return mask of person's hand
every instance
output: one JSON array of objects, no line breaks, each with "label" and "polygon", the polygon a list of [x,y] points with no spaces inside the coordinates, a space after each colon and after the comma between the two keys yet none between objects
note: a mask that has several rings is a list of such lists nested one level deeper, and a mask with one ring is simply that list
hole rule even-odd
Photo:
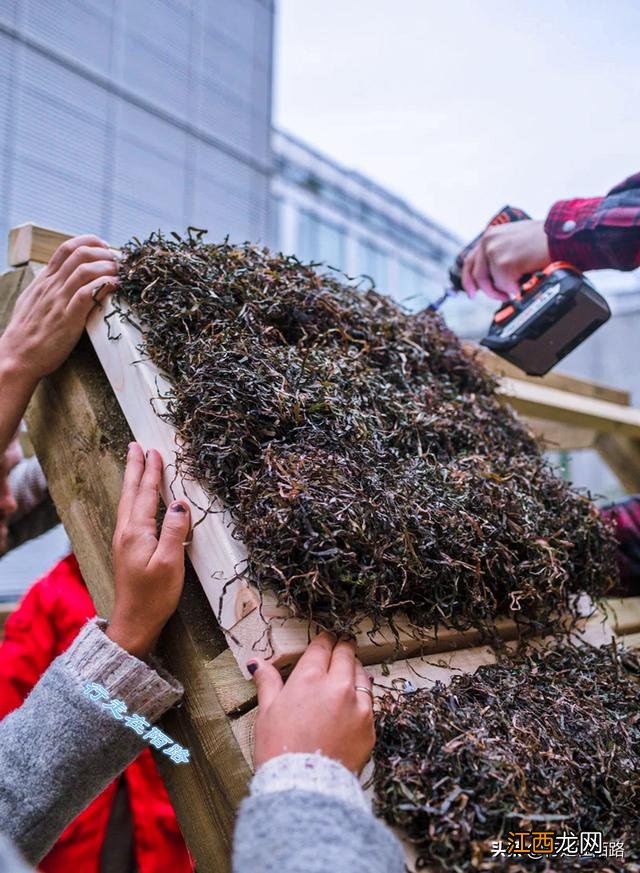
[{"label": "person's hand", "polygon": [[159,488],[163,467],[161,455],[152,448],[145,454],[138,443],[130,443],[124,480],[113,541],[113,565],[115,581],[115,604],[111,620],[106,632],[109,637],[136,657],[143,659],[150,653],[163,627],[177,606],[184,584],[184,545],[190,530],[190,512],[187,502],[180,500],[172,502],[165,515],[159,539],[156,535],[156,515],[158,507]]},{"label": "person's hand", "polygon": [[102,287],[117,285],[118,266],[115,254],[104,241],[93,235],[86,235],[71,239],[59,246],[48,263],[22,293],[18,299],[11,319],[0,341],[0,357],[9,360],[22,377],[35,385],[40,378],[56,370],[64,361],[79,339],[89,314],[99,298]]},{"label": "person's hand", "polygon": [[270,759],[285,753],[319,753],[336,760],[355,773],[359,773],[369,758],[375,741],[372,694],[355,688],[371,689],[370,679],[355,656],[355,642],[336,642],[332,636],[323,632],[314,638],[285,683],[274,666],[258,658],[247,663],[257,685],[259,708],[255,731],[254,760],[256,769]]},{"label": "person's hand", "polygon": [[532,273],[547,266],[551,259],[543,221],[523,220],[506,224],[489,227],[465,259],[461,277],[463,288],[472,299],[478,290],[482,290],[489,297],[503,301],[517,295],[520,289],[519,282],[523,275]]}]

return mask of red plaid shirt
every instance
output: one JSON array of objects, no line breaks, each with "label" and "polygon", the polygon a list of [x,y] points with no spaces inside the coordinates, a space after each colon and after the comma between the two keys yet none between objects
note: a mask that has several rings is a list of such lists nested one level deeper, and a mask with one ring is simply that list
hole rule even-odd
[{"label": "red plaid shirt", "polygon": [[616,537],[618,541],[618,562],[620,570],[621,587],[625,594],[640,594],[640,494],[619,502],[603,507],[601,511],[603,516],[614,521],[616,529]]},{"label": "red plaid shirt", "polygon": [[545,224],[552,261],[567,261],[581,270],[610,268],[620,270],[632,270],[640,266],[640,172],[616,186],[605,197],[560,201],[551,208]]},{"label": "red plaid shirt", "polygon": [[[621,270],[632,270],[640,266],[640,173],[636,173],[616,186],[603,198],[576,199],[558,202],[550,210],[545,225],[552,260],[567,261],[582,270],[610,268]],[[602,514],[614,521],[619,545],[618,554],[622,586],[625,592],[635,591],[640,594],[640,495],[602,508]]]}]

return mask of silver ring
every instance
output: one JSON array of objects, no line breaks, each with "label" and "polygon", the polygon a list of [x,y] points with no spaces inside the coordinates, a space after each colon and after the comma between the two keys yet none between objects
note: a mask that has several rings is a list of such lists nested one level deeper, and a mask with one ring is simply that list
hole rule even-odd
[{"label": "silver ring", "polygon": [[372,701],[373,701],[374,697],[373,693],[371,689],[364,686],[358,685],[356,685],[355,688],[356,691],[361,691],[369,695]]}]

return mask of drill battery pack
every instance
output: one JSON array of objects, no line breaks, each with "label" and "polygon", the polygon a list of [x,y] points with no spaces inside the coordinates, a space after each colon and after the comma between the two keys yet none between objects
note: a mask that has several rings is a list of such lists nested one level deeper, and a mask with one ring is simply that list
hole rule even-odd
[{"label": "drill battery pack", "polygon": [[522,286],[520,298],[507,301],[494,315],[488,334],[481,340],[481,344],[520,368],[529,375],[540,376],[545,374],[610,318],[610,310],[606,301],[579,271],[565,262],[555,262],[534,275]]}]

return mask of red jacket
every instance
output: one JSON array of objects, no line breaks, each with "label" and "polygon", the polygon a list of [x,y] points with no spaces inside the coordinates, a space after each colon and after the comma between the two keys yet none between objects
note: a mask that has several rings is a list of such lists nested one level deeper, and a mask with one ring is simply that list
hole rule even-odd
[{"label": "red jacket", "polygon": [[[87,619],[95,616],[95,609],[82,577],[75,557],[71,554],[28,590],[19,607],[6,621],[3,642],[0,646],[0,719],[19,706],[51,662],[69,646]],[[190,873],[194,869],[168,796],[149,749],[145,749],[124,772],[133,822],[135,851],[139,873]],[[99,873],[99,857],[116,788],[115,781],[87,807],[66,829],[38,868],[46,873]]]}]

